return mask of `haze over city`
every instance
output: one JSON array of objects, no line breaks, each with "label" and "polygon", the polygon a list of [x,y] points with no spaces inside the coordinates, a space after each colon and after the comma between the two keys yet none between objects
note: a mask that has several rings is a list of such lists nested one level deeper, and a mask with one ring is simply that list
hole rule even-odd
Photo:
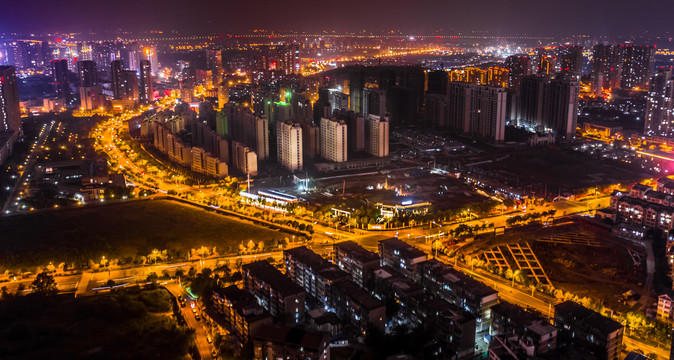
[{"label": "haze over city", "polygon": [[528,0],[279,2],[181,1],[4,1],[0,9],[0,359],[252,359],[256,360],[459,359],[521,360],[552,359],[649,360],[674,358],[674,53],[670,3],[661,0],[536,2]]},{"label": "haze over city", "polygon": [[145,31],[158,30],[166,32],[175,31],[186,34],[243,33],[259,29],[280,32],[294,31],[315,32],[372,32],[376,34],[393,30],[405,33],[430,35],[438,32],[450,35],[460,33],[486,33],[492,35],[568,36],[578,34],[588,34],[594,36],[639,36],[649,34],[666,35],[673,31],[666,2],[662,0],[647,0],[636,3],[627,0],[609,1],[592,1],[572,0],[561,3],[524,0],[492,1],[442,1],[438,0],[406,1],[362,1],[348,0],[333,4],[320,4],[310,1],[294,1],[281,4],[275,1],[264,0],[252,2],[218,1],[202,1],[188,5],[180,1],[170,0],[159,3],[125,0],[115,2],[112,8],[109,3],[78,0],[56,1],[36,0],[30,2],[30,9],[20,1],[6,1],[3,5],[3,12],[14,16],[5,18],[0,25],[0,33],[18,32],[23,33],[86,32]]}]

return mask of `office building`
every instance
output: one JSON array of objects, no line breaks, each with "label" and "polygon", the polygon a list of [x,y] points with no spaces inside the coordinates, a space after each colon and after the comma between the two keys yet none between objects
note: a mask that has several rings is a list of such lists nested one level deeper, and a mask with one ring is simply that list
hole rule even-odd
[{"label": "office building", "polygon": [[653,135],[670,137],[674,135],[674,80],[672,77],[672,68],[660,68],[652,78],[651,78],[648,91],[645,118],[644,133],[648,135]]},{"label": "office building", "polygon": [[259,304],[263,307],[274,317],[282,316],[288,324],[301,324],[303,321],[305,306],[305,290],[266,261],[256,261],[242,266],[242,272],[245,289],[253,294],[257,299]]},{"label": "office building", "polygon": [[648,83],[652,75],[654,64],[655,47],[648,45],[636,45],[628,44],[620,46],[622,54],[621,88],[626,89],[639,89],[643,90],[647,89]]},{"label": "office building", "polygon": [[338,120],[322,118],[320,125],[320,134],[321,140],[320,147],[321,157],[326,160],[333,162],[347,162],[347,126],[344,120]]},{"label": "office building", "polygon": [[366,148],[369,154],[376,157],[385,157],[389,155],[389,123],[386,117],[370,114],[365,121],[365,130]]},{"label": "office building", "polygon": [[292,172],[303,170],[303,133],[301,125],[298,123],[294,123],[291,121],[287,121],[279,124],[280,128],[277,135],[278,150],[277,155],[278,164],[284,168]]},{"label": "office building", "polygon": [[68,73],[68,61],[65,59],[61,59],[57,60],[53,60],[51,63],[52,67],[53,82],[57,98],[58,97],[66,99],[66,104],[71,105],[72,97],[71,95],[70,84]]},{"label": "office building", "polygon": [[528,56],[522,55],[512,55],[507,58],[505,62],[505,68],[509,70],[508,77],[508,88],[509,88],[515,91],[519,91],[521,81],[523,77],[531,74],[531,60]]},{"label": "office building", "polygon": [[154,93],[152,81],[152,75],[151,64],[149,60],[141,60],[140,63],[139,95],[140,102],[146,104],[154,101]]},{"label": "office building", "polygon": [[620,355],[623,337],[624,326],[619,323],[596,312],[571,301],[566,301],[555,306],[554,322],[555,326],[568,332],[573,339],[577,340],[580,344],[591,348],[600,359],[609,360],[621,359]]}]

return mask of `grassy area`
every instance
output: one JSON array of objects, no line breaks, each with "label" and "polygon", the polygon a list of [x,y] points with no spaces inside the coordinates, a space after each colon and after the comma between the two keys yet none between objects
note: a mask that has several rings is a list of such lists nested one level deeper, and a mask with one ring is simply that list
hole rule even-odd
[{"label": "grassy area", "polygon": [[21,267],[25,269],[36,266],[46,266],[50,261],[56,264],[64,262],[78,266],[86,264],[89,259],[99,260],[103,255],[110,259],[133,260],[140,256],[146,256],[154,249],[169,249],[169,257],[184,258],[188,250],[202,246],[215,247],[220,254],[237,249],[239,243],[253,240],[256,244],[263,240],[268,246],[274,240],[282,240],[286,234],[246,222],[214,214],[188,206],[165,200],[138,201],[88,208],[66,209],[59,211],[30,214],[0,219],[0,271]]},{"label": "grassy area", "polygon": [[47,298],[33,295],[0,301],[0,321],[3,325],[0,331],[0,358],[5,359],[183,359],[193,338],[193,330],[178,326],[176,322],[164,314],[171,313],[172,306],[169,301],[169,294],[164,290],[151,290],[138,293],[121,295],[106,295],[74,299],[65,297]]}]

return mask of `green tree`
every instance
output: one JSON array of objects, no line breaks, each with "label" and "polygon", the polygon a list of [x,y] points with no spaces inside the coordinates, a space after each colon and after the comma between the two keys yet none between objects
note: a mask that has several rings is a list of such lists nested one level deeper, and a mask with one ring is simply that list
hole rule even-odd
[{"label": "green tree", "polygon": [[35,280],[32,283],[30,287],[33,293],[46,296],[52,296],[57,294],[58,290],[56,282],[53,276],[49,274],[45,271],[37,275]]}]

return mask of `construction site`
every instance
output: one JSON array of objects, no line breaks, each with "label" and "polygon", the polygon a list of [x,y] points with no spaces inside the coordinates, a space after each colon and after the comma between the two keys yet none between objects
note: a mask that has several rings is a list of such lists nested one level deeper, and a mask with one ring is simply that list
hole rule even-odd
[{"label": "construction site", "polygon": [[[647,252],[643,245],[615,236],[607,229],[576,219],[546,226],[534,224],[521,227],[481,234],[469,243],[459,244],[456,250],[464,256],[476,257],[495,269],[502,273],[509,271],[521,277],[527,277],[530,284],[551,285],[555,288],[572,293],[580,297],[588,297],[602,301],[604,305],[613,309],[625,310],[631,308],[635,310],[651,304],[649,297],[652,278],[646,272]],[[625,293],[632,295],[628,300],[624,295]]]}]

